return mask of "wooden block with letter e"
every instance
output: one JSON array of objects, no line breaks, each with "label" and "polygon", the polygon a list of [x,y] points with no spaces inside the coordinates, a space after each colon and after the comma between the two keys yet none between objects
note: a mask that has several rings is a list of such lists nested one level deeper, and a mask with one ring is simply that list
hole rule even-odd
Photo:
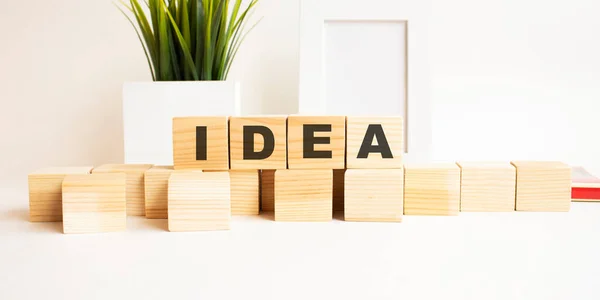
[{"label": "wooden block with letter e", "polygon": [[344,216],[346,221],[396,222],[402,222],[404,195],[403,187],[404,177],[403,169],[350,169],[345,171],[345,191]]},{"label": "wooden block with letter e", "polygon": [[515,211],[515,205],[516,168],[509,162],[457,162],[461,170],[461,211],[472,212],[500,212]]},{"label": "wooden block with letter e", "polygon": [[206,117],[177,117],[173,119],[173,144],[174,170],[190,169],[213,170],[229,170],[228,117],[208,116]]},{"label": "wooden block with letter e", "polygon": [[274,195],[275,191],[274,190],[275,170],[261,170],[261,202],[261,210],[265,212],[274,212]]},{"label": "wooden block with letter e", "polygon": [[286,169],[287,165],[286,141],[287,121],[287,116],[254,116],[252,117],[231,117],[229,126],[230,134],[230,158],[232,170]]},{"label": "wooden block with letter e", "polygon": [[145,172],[144,180],[145,196],[145,214],[148,219],[167,219],[168,215],[167,211],[168,207],[168,180],[173,170],[173,166],[154,166]]},{"label": "wooden block with letter e", "polygon": [[124,231],[126,228],[126,174],[122,173],[102,173],[98,174],[67,175],[62,183],[63,197],[62,209],[63,211],[63,229],[64,233],[90,233],[113,232]]},{"label": "wooden block with letter e", "polygon": [[512,163],[516,168],[517,175],[516,186],[516,211],[566,212],[570,210],[571,198],[571,167],[561,162],[551,161],[513,161]]},{"label": "wooden block with letter e", "polygon": [[307,222],[332,221],[332,202],[333,170],[315,169],[313,170],[275,170],[275,221]]},{"label": "wooden block with letter e", "polygon": [[430,164],[412,164],[405,165],[404,194],[404,215],[458,215],[460,207],[460,169],[458,165],[454,163],[432,163]]},{"label": "wooden block with letter e", "polygon": [[[230,193],[231,211],[232,215],[255,215],[259,214],[260,205],[259,190],[260,183],[259,170],[229,170],[230,182]],[[220,171],[204,171],[207,172],[222,172]]]},{"label": "wooden block with letter e", "polygon": [[145,216],[145,191],[144,178],[145,172],[153,166],[152,164],[105,164],[93,169],[92,174],[107,173],[123,173],[127,175],[126,186],[127,215],[138,216]]},{"label": "wooden block with letter e", "polygon": [[168,191],[168,227],[169,231],[197,231],[226,230],[230,229],[231,210],[230,201],[230,177],[227,171],[220,172],[173,172],[169,178]]},{"label": "wooden block with letter e", "polygon": [[288,117],[288,169],[345,169],[345,116],[298,116],[294,115]]},{"label": "wooden block with letter e", "polygon": [[49,222],[62,221],[62,182],[66,175],[73,174],[90,174],[93,167],[89,166],[83,167],[57,167],[41,169],[31,173],[28,176],[29,202],[29,220],[32,222]]},{"label": "wooden block with letter e", "polygon": [[354,169],[358,168],[367,169],[374,169],[385,168],[398,169],[403,167],[403,119],[399,116],[366,117],[356,116],[347,116],[347,146],[346,153],[347,169]]}]

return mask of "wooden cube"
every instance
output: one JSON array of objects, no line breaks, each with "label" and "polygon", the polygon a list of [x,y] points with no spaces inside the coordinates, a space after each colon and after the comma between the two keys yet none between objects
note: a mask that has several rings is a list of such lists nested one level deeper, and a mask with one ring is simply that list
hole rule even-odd
[{"label": "wooden cube", "polygon": [[565,212],[570,211],[571,197],[571,167],[561,162],[547,161],[513,161],[512,163],[516,168],[517,175],[516,186],[516,211]]},{"label": "wooden cube", "polygon": [[288,116],[288,169],[345,169],[345,116]]},{"label": "wooden cube", "polygon": [[404,191],[403,192],[404,174],[403,169],[352,169],[345,172],[345,197],[344,216],[346,221],[394,222],[401,222],[403,213]]},{"label": "wooden cube", "polygon": [[287,116],[267,116],[261,117],[257,116],[255,117],[230,117],[230,152],[231,170],[287,169]]},{"label": "wooden cube", "polygon": [[506,212],[515,210],[515,197],[516,171],[515,167],[508,162],[457,162],[461,170],[461,198],[460,203],[461,211],[472,212]]},{"label": "wooden cube", "polygon": [[265,212],[274,212],[274,195],[275,191],[274,190],[275,170],[261,170],[261,210]]},{"label": "wooden cube", "polygon": [[454,163],[432,163],[428,164],[405,165],[404,200],[404,215],[458,215],[460,207],[460,168]]},{"label": "wooden cube", "polygon": [[403,127],[403,118],[399,116],[366,117],[354,116],[347,116],[347,134],[346,163],[348,169],[398,169],[403,167],[403,138],[404,134]]},{"label": "wooden cube", "polygon": [[317,169],[313,170],[275,170],[275,221],[309,222],[328,221],[332,221],[332,197],[333,175],[332,170],[324,170]]},{"label": "wooden cube", "polygon": [[73,174],[90,174],[93,166],[85,166],[83,167],[58,167],[41,169],[31,173],[28,176],[29,200],[29,218],[31,222],[51,222],[62,221],[62,182],[66,175]]},{"label": "wooden cube", "polygon": [[105,164],[93,169],[92,174],[109,173],[126,173],[126,187],[127,215],[134,216],[145,216],[145,189],[144,178],[145,172],[153,166],[152,164]]},{"label": "wooden cube", "polygon": [[173,144],[174,170],[192,169],[211,170],[229,170],[228,117],[210,117],[177,117],[173,119]]},{"label": "wooden cube", "polygon": [[91,233],[114,232],[124,231],[126,228],[126,174],[122,173],[105,173],[101,174],[67,175],[64,179],[62,186],[63,200],[62,204],[63,216],[63,230],[65,234],[76,233]]},{"label": "wooden cube", "polygon": [[345,169],[337,169],[333,171],[333,211],[344,211],[344,193]]},{"label": "wooden cube", "polygon": [[[259,214],[259,204],[260,200],[259,195],[260,178],[259,177],[259,170],[229,170],[230,181],[231,209],[232,215],[255,215]],[[204,171],[207,172],[223,172],[221,171]]]},{"label": "wooden cube", "polygon": [[145,214],[148,219],[168,219],[168,181],[170,176],[174,169],[173,166],[154,166],[145,172],[144,180],[145,194]]},{"label": "wooden cube", "polygon": [[230,177],[228,172],[225,171],[221,172],[173,172],[169,178],[168,189],[168,229],[173,232],[180,231],[197,231],[226,230],[230,229],[231,210],[230,193]]}]

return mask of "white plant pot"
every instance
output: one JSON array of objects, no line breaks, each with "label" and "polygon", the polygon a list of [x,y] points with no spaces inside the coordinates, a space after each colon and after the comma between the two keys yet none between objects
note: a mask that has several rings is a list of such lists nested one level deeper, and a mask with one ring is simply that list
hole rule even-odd
[{"label": "white plant pot", "polygon": [[234,81],[182,81],[180,82],[139,82],[125,83],[123,87],[123,116],[124,138],[124,161],[128,164],[147,163],[159,165],[173,165],[172,119],[176,117],[197,116],[239,116],[241,109],[239,83]]}]

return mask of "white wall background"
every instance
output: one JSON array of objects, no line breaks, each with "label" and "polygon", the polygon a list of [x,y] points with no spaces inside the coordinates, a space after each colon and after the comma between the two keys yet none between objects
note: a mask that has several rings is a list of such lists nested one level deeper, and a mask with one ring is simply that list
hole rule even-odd
[{"label": "white wall background", "polygon": [[[575,164],[584,164],[600,172],[600,146],[598,139],[600,104],[600,2],[592,0],[552,1],[524,0],[487,1],[478,0],[432,0],[430,46],[434,160],[474,159],[559,159]],[[1,0],[4,9],[0,11],[0,36],[4,37],[0,51],[0,132],[2,139],[0,150],[0,180],[2,184],[25,183],[27,173],[37,168],[53,165],[95,164],[122,161],[121,84],[125,81],[150,80],[146,62],[134,32],[110,1],[53,0],[15,1]],[[263,17],[262,22],[247,39],[234,66],[232,77],[243,81],[243,113],[296,113],[298,91],[298,0],[262,0],[254,18]]]}]

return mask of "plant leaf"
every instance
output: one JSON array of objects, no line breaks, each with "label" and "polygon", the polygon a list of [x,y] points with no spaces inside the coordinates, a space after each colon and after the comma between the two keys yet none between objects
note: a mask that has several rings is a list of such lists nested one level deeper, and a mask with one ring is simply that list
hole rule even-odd
[{"label": "plant leaf", "polygon": [[115,5],[121,12],[126,18],[130,24],[134,27],[136,34],[141,44],[145,54],[150,71],[153,81],[156,81],[155,77],[153,65],[151,61],[150,57],[146,48],[146,45],[142,39],[142,38],[138,29],[135,25],[134,23],[128,15],[119,7]]},{"label": "plant leaf", "polygon": [[[169,13],[167,9],[167,15],[170,20],[180,45],[182,48],[185,60],[188,65],[189,65],[190,69],[194,69],[194,68],[194,63],[191,54],[187,45],[181,33],[177,27],[174,19],[170,12]],[[195,80],[198,80],[198,76],[196,72],[195,71],[192,73]]]}]

